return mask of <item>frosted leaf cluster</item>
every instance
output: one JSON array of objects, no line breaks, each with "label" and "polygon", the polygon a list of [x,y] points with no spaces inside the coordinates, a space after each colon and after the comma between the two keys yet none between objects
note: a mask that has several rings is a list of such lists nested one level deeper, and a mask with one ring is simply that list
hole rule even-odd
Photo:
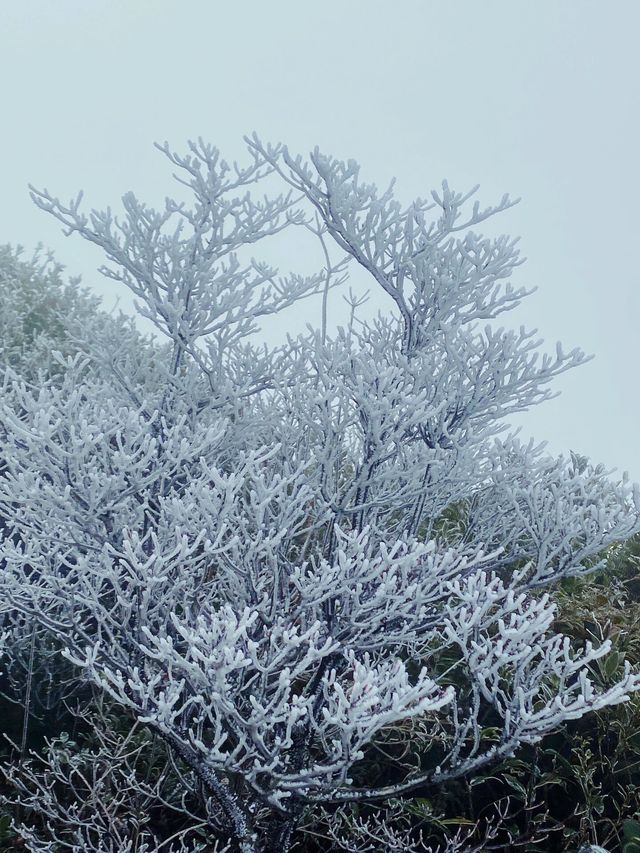
[{"label": "frosted leaf cluster", "polygon": [[[505,429],[505,418],[547,399],[552,378],[585,360],[581,352],[542,354],[534,334],[502,329],[492,321],[528,294],[507,281],[519,261],[516,241],[476,234],[475,226],[512,204],[508,197],[486,210],[448,187],[404,208],[392,196],[360,181],[358,167],[314,152],[309,163],[251,138],[249,166],[228,166],[213,147],[195,142],[184,157],[163,146],[192,202],[168,200],[159,212],[126,195],[122,219],[108,211],[83,214],[79,197],[66,205],[46,192],[34,191],[35,203],[105,252],[105,275],[134,292],[141,314],[156,325],[161,339],[149,341],[118,319],[87,320],[70,353],[57,353],[57,369],[34,384],[9,364],[3,374],[0,414],[3,441],[0,510],[3,526],[2,594],[8,627],[27,617],[63,644],[65,656],[85,678],[158,738],[198,782],[210,836],[245,852],[287,850],[308,810],[353,801],[380,801],[469,774],[593,709],[625,700],[640,682],[628,668],[620,681],[601,690],[590,677],[590,666],[608,652],[607,643],[577,649],[553,630],[554,607],[543,587],[590,570],[605,548],[639,530],[640,499],[625,481],[614,483],[602,468],[546,456],[542,446],[522,443]],[[393,728],[415,724],[435,735],[417,770],[402,780],[369,779],[363,771],[371,744]],[[349,323],[329,333],[326,307],[344,281],[350,264],[357,263],[392,301],[393,310],[369,322],[359,321],[355,302]],[[265,241],[287,228],[311,232],[318,241],[318,272],[283,274],[258,256]],[[321,306],[321,326],[271,349],[255,343],[260,318],[301,303]]]}]

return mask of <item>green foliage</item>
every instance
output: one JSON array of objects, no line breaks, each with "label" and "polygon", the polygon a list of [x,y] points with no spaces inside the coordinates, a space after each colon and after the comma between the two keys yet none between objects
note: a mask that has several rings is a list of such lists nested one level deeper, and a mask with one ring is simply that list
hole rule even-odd
[{"label": "green foliage", "polygon": [[12,829],[12,816],[8,813],[0,814],[0,853],[4,853],[10,851],[20,849],[21,843],[20,836]]}]

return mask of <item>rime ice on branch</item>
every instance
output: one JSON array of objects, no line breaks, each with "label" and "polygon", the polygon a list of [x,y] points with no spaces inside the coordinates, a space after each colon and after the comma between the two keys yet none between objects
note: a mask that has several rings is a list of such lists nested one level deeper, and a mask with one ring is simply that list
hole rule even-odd
[{"label": "rime ice on branch", "polygon": [[[249,166],[227,166],[215,149],[199,141],[184,158],[161,146],[193,198],[190,205],[168,199],[160,212],[126,194],[122,220],[110,212],[81,213],[80,197],[66,206],[44,190],[32,192],[38,206],[105,251],[105,274],[134,292],[140,313],[154,323],[163,339],[151,345],[124,325],[86,322],[76,335],[77,356],[59,359],[61,370],[36,389],[6,369],[0,413],[5,440],[0,510],[5,526],[3,600],[63,642],[67,658],[102,691],[160,738],[198,780],[211,836],[246,852],[288,850],[304,810],[357,801],[378,802],[469,774],[590,710],[624,700],[640,683],[632,672],[602,692],[589,680],[589,666],[608,652],[607,644],[576,649],[552,630],[554,609],[542,587],[593,568],[595,554],[638,529],[640,500],[600,469],[550,457],[504,433],[504,419],[550,397],[549,381],[585,359],[581,352],[542,354],[534,333],[506,331],[492,322],[528,294],[507,282],[519,259],[514,239],[484,237],[471,230],[512,203],[507,197],[486,210],[448,187],[402,209],[392,195],[360,181],[358,167],[314,152],[309,163],[251,137]],[[392,300],[396,310],[367,324],[356,319],[330,336],[326,326],[326,297],[343,283],[354,260]],[[423,762],[411,775],[368,787],[361,772],[372,744],[399,725],[414,731]],[[320,244],[317,275],[282,274],[249,252],[286,227],[312,230]],[[323,294],[322,328],[271,350],[252,340],[261,317],[283,311],[313,294]],[[280,180],[286,190],[274,198],[257,193],[260,184]]]}]

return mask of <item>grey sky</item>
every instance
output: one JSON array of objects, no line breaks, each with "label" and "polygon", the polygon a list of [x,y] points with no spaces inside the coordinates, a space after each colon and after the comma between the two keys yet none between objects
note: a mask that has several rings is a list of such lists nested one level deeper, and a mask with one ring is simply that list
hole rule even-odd
[{"label": "grey sky", "polygon": [[[540,286],[510,321],[538,328],[550,348],[560,338],[568,349],[577,345],[598,357],[555,384],[562,396],[523,417],[524,433],[548,441],[554,453],[574,449],[640,479],[637,372],[640,283],[636,253],[638,244],[640,55],[637,48],[640,6],[635,0],[535,0],[452,0],[448,3],[431,0],[338,0],[223,3],[212,0],[21,0],[0,10],[0,73],[2,96],[0,242],[21,243],[31,249],[39,240],[55,250],[58,259],[113,303],[115,286],[94,273],[101,260],[98,250],[62,236],[56,223],[32,206],[25,187],[29,181],[67,199],[83,187],[88,206],[114,205],[127,189],[155,203],[173,191],[170,170],[151,143],[167,139],[177,151],[198,134],[217,145],[227,159],[242,158],[242,135],[256,129],[265,140],[284,140],[292,150],[305,153],[315,145],[338,156],[358,159],[365,177],[383,186],[395,174],[402,199],[425,194],[445,178],[459,190],[481,183],[479,199],[488,204],[507,192],[524,200],[494,223],[497,230],[520,235],[528,263],[517,272],[517,282]],[[333,319],[343,310],[334,296]]]}]

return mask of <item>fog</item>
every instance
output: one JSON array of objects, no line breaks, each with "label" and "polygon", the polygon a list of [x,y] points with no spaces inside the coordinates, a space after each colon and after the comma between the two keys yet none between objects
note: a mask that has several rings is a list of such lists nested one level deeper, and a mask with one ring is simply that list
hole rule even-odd
[{"label": "fog", "polygon": [[[516,272],[516,283],[539,287],[505,323],[537,328],[551,350],[560,339],[568,349],[578,345],[597,358],[556,382],[560,397],[521,417],[523,433],[548,442],[552,452],[577,451],[640,480],[640,447],[638,442],[637,337],[640,291],[636,257],[640,176],[638,167],[640,62],[636,43],[640,10],[636,2],[468,0],[445,3],[404,0],[391,4],[374,0],[224,4],[204,1],[25,0],[3,6],[0,19],[0,65],[2,97],[0,242],[21,243],[29,250],[42,241],[67,268],[104,297],[105,305],[131,309],[127,296],[97,274],[101,252],[77,238],[64,238],[57,223],[35,208],[28,196],[28,182],[67,198],[84,189],[87,207],[114,206],[128,189],[156,204],[173,191],[170,166],[152,144],[167,139],[176,150],[184,150],[187,139],[200,136],[217,145],[228,160],[243,159],[243,135],[256,130],[265,140],[286,142],[292,151],[306,153],[317,144],[324,152],[360,161],[364,178],[384,186],[395,175],[401,200],[425,194],[445,178],[458,190],[481,184],[478,199],[489,205],[507,192],[523,201],[491,224],[491,229],[520,235],[527,263]],[[320,319],[306,302],[296,314],[281,317],[282,327],[265,330],[269,338]],[[308,262],[305,246],[294,239],[278,249],[293,268]],[[346,317],[346,305],[333,293],[329,317],[334,326]],[[374,293],[369,308],[386,307]]]}]

